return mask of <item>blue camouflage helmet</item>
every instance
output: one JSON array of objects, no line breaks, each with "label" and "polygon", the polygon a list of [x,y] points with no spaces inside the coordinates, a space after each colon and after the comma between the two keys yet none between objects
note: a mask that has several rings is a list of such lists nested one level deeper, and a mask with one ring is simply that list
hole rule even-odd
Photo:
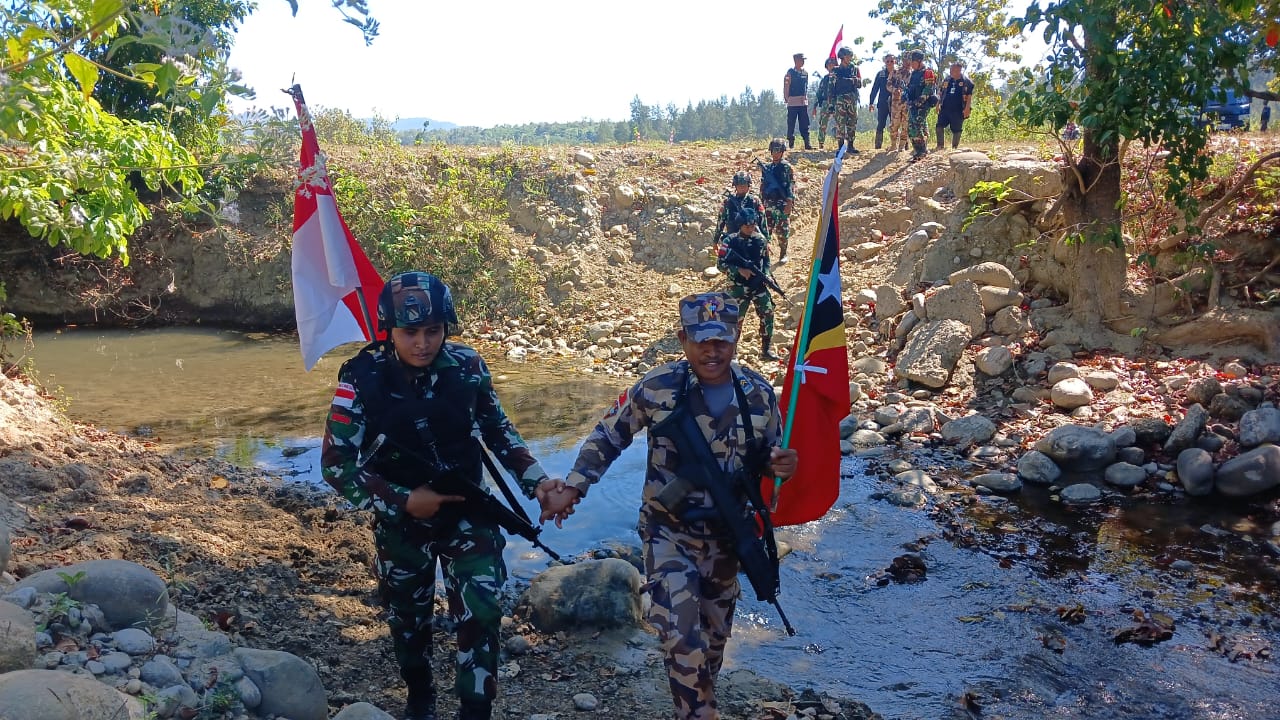
[{"label": "blue camouflage helmet", "polygon": [[387,281],[379,295],[377,313],[379,331],[389,333],[392,328],[420,327],[440,323],[444,325],[447,336],[460,334],[461,329],[449,288],[436,276],[420,271],[409,271],[395,275]]},{"label": "blue camouflage helmet", "polygon": [[737,227],[750,224],[753,225],[758,225],[760,218],[759,213],[753,208],[748,207],[739,210],[736,216]]},{"label": "blue camouflage helmet", "polygon": [[745,185],[750,186],[751,182],[751,177],[747,172],[739,171],[734,174],[732,180],[732,184],[736,186],[741,185]]}]

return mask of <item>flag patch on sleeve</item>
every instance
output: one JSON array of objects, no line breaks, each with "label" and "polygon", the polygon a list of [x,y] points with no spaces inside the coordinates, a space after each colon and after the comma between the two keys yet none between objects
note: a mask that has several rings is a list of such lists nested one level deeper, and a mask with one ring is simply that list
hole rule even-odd
[{"label": "flag patch on sleeve", "polygon": [[331,405],[348,409],[352,407],[355,395],[354,386],[348,383],[338,383],[333,400]]},{"label": "flag patch on sleeve", "polygon": [[609,418],[617,415],[623,405],[627,402],[629,390],[624,390],[619,396],[611,408],[604,417]]},{"label": "flag patch on sleeve", "polygon": [[332,421],[344,425],[350,425],[352,421],[351,417],[344,413],[339,411],[331,412],[330,419]]}]

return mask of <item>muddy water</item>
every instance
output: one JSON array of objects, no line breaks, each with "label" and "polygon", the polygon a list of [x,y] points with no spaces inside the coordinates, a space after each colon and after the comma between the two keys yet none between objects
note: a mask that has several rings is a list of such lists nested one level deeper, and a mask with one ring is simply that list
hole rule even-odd
[{"label": "muddy water", "polygon": [[[984,497],[964,518],[984,541],[967,550],[941,538],[944,529],[920,511],[898,508],[869,497],[878,487],[857,460],[845,459],[840,500],[824,520],[782,533],[795,551],[783,562],[783,605],[800,634],[786,638],[771,606],[743,600],[725,667],[747,666],[795,687],[808,687],[862,700],[887,718],[921,719],[972,717],[960,705],[966,692],[985,718],[1039,718],[1278,718],[1280,684],[1273,661],[1258,658],[1260,648],[1280,647],[1272,621],[1275,599],[1274,569],[1230,539],[1200,529],[1247,524],[1249,516],[1236,508],[1136,506],[1069,514],[1031,488],[1013,502]],[[312,373],[303,373],[295,338],[195,330],[109,332],[72,329],[37,335],[34,354],[38,375],[48,388],[62,388],[71,417],[122,432],[147,435],[163,446],[190,453],[220,455],[242,465],[256,465],[301,482],[317,483],[320,424],[338,367],[353,347],[333,352]],[[566,369],[490,363],[505,407],[550,472],[565,473],[579,441],[620,388]],[[571,555],[612,542],[632,544],[645,452],[641,443],[625,452],[566,529],[546,532],[547,543]],[[1132,625],[1134,610],[1166,613],[1175,620],[1174,637],[1151,648],[1111,642],[1115,631]],[[880,584],[883,569],[909,549],[919,552],[929,568],[925,582]],[[513,576],[527,579],[546,566],[542,554],[517,537],[507,549]],[[1078,625],[1062,620],[1060,609],[1079,606],[1086,620]]]}]

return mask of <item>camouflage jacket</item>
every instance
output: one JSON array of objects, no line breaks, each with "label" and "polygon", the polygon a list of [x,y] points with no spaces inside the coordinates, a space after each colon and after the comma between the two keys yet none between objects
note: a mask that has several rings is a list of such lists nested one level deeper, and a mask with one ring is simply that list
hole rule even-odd
[{"label": "camouflage jacket", "polygon": [[903,94],[906,90],[911,76],[911,70],[904,65],[896,68],[894,72],[887,79],[887,87],[893,102],[899,102],[905,100]]},{"label": "camouflage jacket", "polygon": [[[566,482],[585,494],[640,431],[664,420],[675,408],[677,399],[683,390],[689,410],[694,416],[722,469],[730,473],[743,469],[744,459],[762,444],[768,448],[781,443],[780,413],[773,388],[761,375],[736,363],[732,367],[733,379],[746,397],[755,447],[748,447],[737,394],[720,417],[711,417],[696,376],[691,372],[688,361],[682,359],[655,368],[621,395],[583,444]],[[668,438],[649,437],[647,470],[642,492],[642,515],[670,524],[679,522],[669,509],[657,497],[669,485],[679,481],[676,471],[680,464],[673,442]],[[688,507],[713,508],[712,500],[703,490],[693,489],[684,497]]]},{"label": "camouflage jacket", "polygon": [[834,109],[835,103],[835,96],[832,88],[834,81],[834,74],[829,72],[822,77],[818,85],[815,98],[815,105],[826,111],[830,111]]},{"label": "camouflage jacket", "polygon": [[[719,225],[721,236],[737,232],[740,226],[735,226],[735,218],[742,209],[749,208],[754,209],[760,217],[764,219],[764,207],[759,198],[753,193],[749,192],[744,196],[740,197],[732,192],[727,192],[722,205],[719,221]],[[717,237],[717,241],[721,238]]]},{"label": "camouflage jacket", "polygon": [[[758,269],[767,274],[770,268],[768,252],[768,238],[760,233],[750,236],[743,236],[739,233],[733,233],[725,239],[725,252],[719,263],[720,269],[735,283],[746,285],[748,281],[739,274],[738,270],[746,266],[742,260],[755,264],[759,268],[747,268],[753,270]],[[735,250],[740,258],[729,254],[729,250]]]},{"label": "camouflage jacket", "polygon": [[[373,439],[367,435],[370,420],[365,413],[371,399],[362,396],[359,378],[352,361],[347,361],[339,372],[337,389],[328,414],[322,448],[321,469],[324,479],[357,508],[373,511],[381,521],[395,521],[408,518],[404,511],[410,489],[387,480],[367,466],[361,470],[357,469],[360,453]],[[506,415],[496,395],[487,365],[475,350],[457,343],[445,342],[431,366],[413,374],[407,386],[424,398],[432,397],[441,371],[455,367],[461,368],[466,397],[459,398],[459,423],[466,423],[479,431],[480,436],[505,468],[515,477],[526,496],[533,497],[533,489],[546,474]],[[388,343],[373,343],[362,349],[360,354],[387,360],[378,367],[394,373],[403,369]],[[399,396],[392,393],[392,403]]]}]

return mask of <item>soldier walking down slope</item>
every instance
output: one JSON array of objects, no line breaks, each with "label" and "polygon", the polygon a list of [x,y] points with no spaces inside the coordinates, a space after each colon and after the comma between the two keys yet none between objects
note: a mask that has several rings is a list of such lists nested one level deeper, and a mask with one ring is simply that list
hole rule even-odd
[{"label": "soldier walking down slope", "polygon": [[714,239],[718,249],[718,255],[722,255],[722,247],[726,237],[737,231],[736,221],[742,210],[749,209],[754,210],[760,218],[764,216],[764,207],[759,198],[750,192],[751,181],[750,174],[740,170],[734,174],[732,180],[733,190],[725,194]]},{"label": "soldier walking down slope", "polygon": [[877,123],[874,141],[874,146],[877,150],[882,148],[885,129],[895,103],[895,99],[890,89],[889,82],[896,72],[896,58],[891,54],[886,54],[884,58],[885,67],[878,72],[874,78],[869,98],[868,109],[876,111]]},{"label": "soldier walking down slope", "polygon": [[901,62],[887,81],[892,103],[890,129],[890,150],[895,152],[908,149],[909,145],[907,130],[909,118],[908,106],[905,96],[911,73],[910,62],[904,54]]},{"label": "soldier walking down slope", "polygon": [[805,55],[797,52],[793,57],[794,66],[785,73],[783,85],[783,94],[787,107],[787,137],[788,147],[795,148],[795,131],[798,123],[805,150],[813,150],[810,142],[807,86],[808,76],[804,69]]},{"label": "soldier walking down slope", "polygon": [[787,148],[781,138],[774,138],[768,147],[773,162],[761,165],[761,192],[765,206],[765,223],[769,230],[768,236],[779,241],[779,265],[787,262],[788,245],[790,233],[789,218],[792,212],[795,198],[794,189],[794,172],[790,163],[782,158]]},{"label": "soldier walking down slope", "polygon": [[[641,431],[648,430],[648,458],[638,528],[643,545],[645,573],[652,600],[648,618],[659,634],[677,720],[715,720],[719,718],[715,689],[740,592],[738,576],[741,552],[731,537],[757,538],[754,508],[760,511],[759,478],[763,472],[786,479],[797,467],[797,451],[780,447],[781,420],[777,399],[767,379],[734,361],[738,338],[739,304],[723,293],[706,293],[684,297],[679,303],[680,339],[685,358],[654,368],[620,397],[584,442],[562,489],[545,494],[541,517],[561,523]],[[715,478],[719,489],[705,489],[700,479]],[[766,521],[764,542],[773,545],[771,528]]]},{"label": "soldier walking down slope", "polygon": [[817,122],[818,148],[824,149],[828,127],[834,120],[835,97],[832,89],[834,84],[835,77],[833,71],[839,61],[834,57],[828,57],[825,62],[827,73],[820,81],[816,92],[815,103],[812,112]]},{"label": "soldier walking down slope", "polygon": [[[724,245],[725,252],[718,266],[731,279],[730,295],[744,304],[753,304],[760,320],[759,332],[761,345],[760,358],[775,361],[779,359],[771,350],[771,343],[774,330],[774,305],[766,283],[769,278],[770,264],[768,249],[768,237],[758,232],[759,216],[755,211],[748,209],[740,213],[736,221],[739,231],[727,237]],[[746,317],[738,316],[740,325]]]},{"label": "soldier walking down slope", "polygon": [[853,52],[848,46],[840,48],[837,54],[840,63],[833,72],[835,76],[833,91],[835,98],[835,112],[837,148],[841,142],[848,142],[848,153],[855,154],[860,153],[854,146],[857,123],[857,111],[861,81],[861,77],[857,66],[853,64]]},{"label": "soldier walking down slope", "polygon": [[950,67],[948,77],[943,80],[939,90],[940,100],[936,126],[937,140],[936,150],[942,150],[944,129],[950,129],[952,136],[952,149],[958,148],[964,122],[970,115],[974,83],[963,75],[963,65],[956,61]]},{"label": "soldier walking down slope", "polygon": [[457,631],[456,689],[460,705],[458,720],[488,720],[497,690],[500,610],[497,595],[507,575],[501,554],[506,540],[494,519],[478,512],[462,495],[439,493],[431,486],[440,481],[480,484],[484,451],[472,434],[474,428],[530,498],[547,489],[539,483],[553,484],[507,417],[496,395],[487,365],[473,349],[446,339],[461,332],[450,291],[439,279],[422,271],[397,274],[387,282],[377,304],[378,328],[388,333],[388,340],[371,343],[342,365],[325,427],[321,466],[323,478],[358,509],[372,511],[380,590],[396,658],[408,691],[405,720],[436,720],[436,694],[431,663],[437,561],[443,572],[449,616]]},{"label": "soldier walking down slope", "polygon": [[910,52],[912,70],[905,94],[908,108],[908,135],[913,147],[911,162],[916,162],[927,155],[927,113],[936,103],[934,83],[936,79],[933,72],[923,66],[924,54],[919,50]]}]

